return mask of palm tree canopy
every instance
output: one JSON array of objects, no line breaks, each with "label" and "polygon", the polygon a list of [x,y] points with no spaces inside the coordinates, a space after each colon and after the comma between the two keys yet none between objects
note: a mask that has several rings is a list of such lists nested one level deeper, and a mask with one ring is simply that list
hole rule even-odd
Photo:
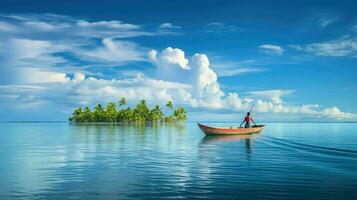
[{"label": "palm tree canopy", "polygon": [[[116,104],[110,101],[104,109],[101,104],[97,104],[94,108],[93,111],[87,106],[82,109],[81,107],[75,109],[72,115],[69,119],[72,122],[129,122],[142,123],[147,121],[158,122],[166,121],[167,122],[183,121],[187,118],[185,109],[182,107],[178,107],[175,111],[172,101],[168,101],[166,104],[166,107],[173,112],[172,115],[165,116],[159,105],[156,105],[150,109],[147,105],[146,100],[141,100],[134,108],[126,107],[128,108],[118,109],[116,108]],[[125,105],[127,103],[125,98],[123,96],[119,102],[119,106]]]},{"label": "palm tree canopy", "polygon": [[171,111],[173,108],[173,102],[172,101],[168,101],[166,105],[166,107],[168,107]]},{"label": "palm tree canopy", "polygon": [[126,101],[125,97],[122,97],[119,101],[119,106],[121,106],[126,105],[127,101]]}]

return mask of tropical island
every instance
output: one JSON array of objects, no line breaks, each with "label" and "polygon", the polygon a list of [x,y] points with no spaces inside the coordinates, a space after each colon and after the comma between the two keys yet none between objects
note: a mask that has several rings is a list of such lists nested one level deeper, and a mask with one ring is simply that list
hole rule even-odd
[{"label": "tropical island", "polygon": [[174,122],[185,121],[187,117],[185,109],[181,105],[175,109],[172,101],[168,101],[166,104],[166,107],[169,113],[166,116],[158,104],[150,109],[147,105],[146,100],[141,100],[136,106],[132,108],[128,106],[126,100],[123,96],[118,103],[119,109],[116,104],[110,101],[105,108],[100,104],[96,105],[93,111],[87,106],[83,108],[80,107],[74,110],[72,117],[69,118],[69,121],[75,123],[105,122],[117,123],[134,123],[157,122]]}]

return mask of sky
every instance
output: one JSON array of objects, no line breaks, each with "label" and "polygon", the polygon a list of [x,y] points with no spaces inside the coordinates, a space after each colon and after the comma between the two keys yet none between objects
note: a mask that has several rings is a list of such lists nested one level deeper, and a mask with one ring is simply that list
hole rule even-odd
[{"label": "sky", "polygon": [[335,122],[357,121],[357,11],[357,2],[353,1],[188,1],[106,1],[37,1],[1,0],[0,5],[0,121],[50,121],[67,120],[74,108],[116,102],[124,95],[131,106],[144,98],[150,106],[158,104],[163,107],[168,100],[172,100],[176,106],[184,106],[188,112],[188,121],[196,122],[215,121],[221,122],[241,121],[248,109],[254,105],[252,114],[256,121],[275,122]]}]

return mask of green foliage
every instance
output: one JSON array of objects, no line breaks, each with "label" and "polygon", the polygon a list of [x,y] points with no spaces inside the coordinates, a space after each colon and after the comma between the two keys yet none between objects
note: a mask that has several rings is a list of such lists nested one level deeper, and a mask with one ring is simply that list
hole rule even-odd
[{"label": "green foliage", "polygon": [[175,120],[180,121],[185,121],[187,118],[186,112],[184,108],[182,107],[178,107],[174,112],[174,114]]},{"label": "green foliage", "polygon": [[166,105],[166,107],[167,107],[171,110],[173,110],[173,105],[172,101],[168,101]]},{"label": "green foliage", "polygon": [[171,116],[166,116],[165,119],[166,122],[173,122],[174,120],[174,116],[170,115]]},{"label": "green foliage", "polygon": [[89,107],[85,107],[84,112],[83,110],[83,114],[84,122],[92,122],[94,121],[93,114],[90,109]]},{"label": "green foliage", "polygon": [[[75,109],[72,115],[73,116],[68,119],[72,122],[123,122],[128,123],[132,122],[136,123],[155,122],[170,122],[185,121],[187,118],[185,109],[182,107],[178,107],[175,111],[172,101],[167,101],[166,106],[169,112],[173,112],[172,115],[165,116],[162,110],[159,105],[155,105],[152,109],[149,108],[145,100],[142,100],[133,108],[128,107],[126,108],[117,109],[116,104],[110,101],[105,108],[100,104],[96,105],[93,111],[88,107],[83,108],[85,109],[79,108]],[[118,103],[119,107],[122,107],[127,104],[126,98],[122,97]]]},{"label": "green foliage", "polygon": [[101,104],[97,104],[95,107],[93,115],[93,121],[96,122],[104,122],[106,118],[105,110],[103,108]]},{"label": "green foliage", "polygon": [[109,102],[106,108],[106,121],[113,122],[117,121],[116,120],[116,116],[117,110],[116,112],[116,107],[115,103],[110,102],[110,104]]},{"label": "green foliage", "polygon": [[164,115],[159,105],[155,105],[155,107],[154,108],[150,110],[149,117],[150,120],[154,122],[157,122],[162,121],[162,120],[164,116]]},{"label": "green foliage", "polygon": [[123,97],[122,97],[119,102],[119,106],[127,105],[125,104],[127,103],[125,98]]}]

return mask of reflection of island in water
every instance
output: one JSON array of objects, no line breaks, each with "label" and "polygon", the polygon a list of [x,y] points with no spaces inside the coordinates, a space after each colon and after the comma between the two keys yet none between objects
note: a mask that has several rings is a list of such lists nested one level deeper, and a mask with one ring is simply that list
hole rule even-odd
[{"label": "reflection of island in water", "polygon": [[80,140],[86,144],[90,143],[94,145],[103,144],[118,144],[127,145],[127,143],[140,144],[142,145],[147,144],[154,144],[158,141],[163,140],[173,143],[175,139],[179,138],[186,133],[186,123],[156,123],[134,124],[126,124],[104,123],[82,123],[80,124],[71,124],[70,127],[72,132],[76,139]]},{"label": "reflection of island in water", "polygon": [[252,152],[252,146],[251,144],[253,139],[257,137],[258,134],[250,134],[248,135],[229,135],[211,136],[206,136],[202,139],[201,144],[206,144],[220,142],[235,142],[242,141],[243,139],[245,146],[245,150],[247,154],[247,159],[250,159],[250,155]]}]

